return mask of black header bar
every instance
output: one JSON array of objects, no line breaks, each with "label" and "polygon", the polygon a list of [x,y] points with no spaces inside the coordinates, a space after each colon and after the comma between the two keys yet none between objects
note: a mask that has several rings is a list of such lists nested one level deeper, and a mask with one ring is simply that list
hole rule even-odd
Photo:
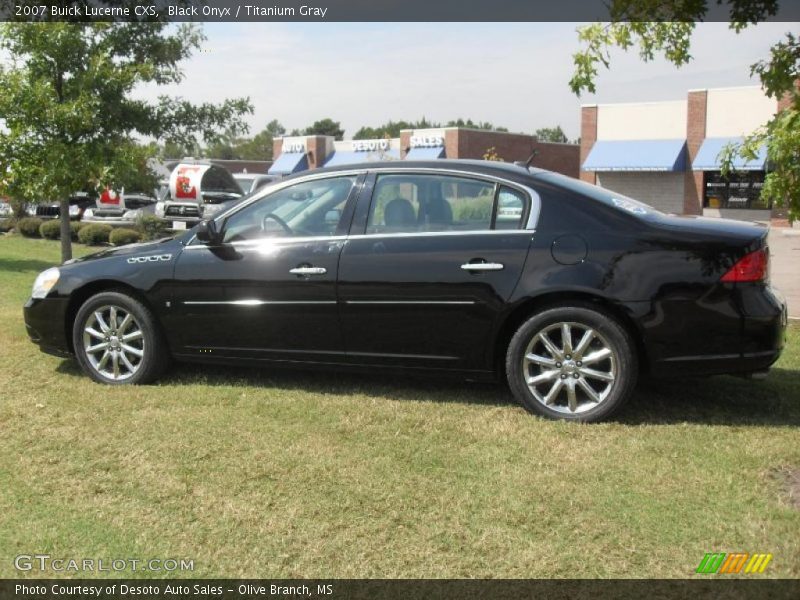
[{"label": "black header bar", "polygon": [[[502,22],[548,22],[609,21],[611,0],[113,0],[0,0],[0,20],[47,21],[122,21],[155,20],[210,22]],[[777,0],[777,12],[769,17],[770,21],[789,22],[800,21],[800,3],[795,0]],[[730,19],[730,0],[708,0],[708,12],[702,20],[722,22]],[[648,19],[659,20],[659,15],[648,15]]]}]

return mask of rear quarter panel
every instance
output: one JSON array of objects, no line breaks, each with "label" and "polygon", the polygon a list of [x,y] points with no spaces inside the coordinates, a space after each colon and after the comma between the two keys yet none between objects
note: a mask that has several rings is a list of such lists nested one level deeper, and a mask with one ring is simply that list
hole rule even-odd
[{"label": "rear quarter panel", "polygon": [[[566,294],[578,298],[594,299],[626,316],[640,339],[650,365],[687,357],[736,355],[742,351],[742,298],[733,284],[720,283],[719,279],[740,257],[764,243],[766,231],[750,226],[729,228],[688,221],[674,222],[672,217],[645,219],[627,214],[590,200],[544,190],[542,197],[542,216],[531,243],[524,271],[511,302],[511,309],[533,298],[562,297]],[[556,260],[554,249],[562,239],[581,239],[585,245],[585,257],[570,264]]]}]

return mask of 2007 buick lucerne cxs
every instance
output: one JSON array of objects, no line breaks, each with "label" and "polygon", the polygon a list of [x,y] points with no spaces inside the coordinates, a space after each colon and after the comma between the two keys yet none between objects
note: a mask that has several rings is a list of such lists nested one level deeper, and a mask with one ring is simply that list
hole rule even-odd
[{"label": "2007 buick lucerne cxs", "polygon": [[172,359],[221,363],[310,364],[425,371],[482,380],[505,376],[515,396],[528,410],[552,418],[594,421],[609,417],[630,396],[641,372],[665,376],[763,373],[780,356],[787,319],[784,299],[769,285],[766,227],[726,220],[667,215],[619,194],[547,171],[499,163],[441,160],[428,162],[388,162],[310,171],[269,186],[175,238],[107,250],[40,273],[24,311],[29,336],[44,352],[75,357],[91,379],[108,384],[145,383],[157,377]]}]

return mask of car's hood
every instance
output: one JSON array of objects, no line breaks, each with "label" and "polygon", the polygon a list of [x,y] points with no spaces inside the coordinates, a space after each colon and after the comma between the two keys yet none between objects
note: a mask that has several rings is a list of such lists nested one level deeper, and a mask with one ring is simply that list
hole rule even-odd
[{"label": "car's hood", "polygon": [[115,248],[110,248],[102,250],[96,253],[72,260],[64,265],[70,265],[84,263],[88,261],[129,256],[146,256],[155,254],[174,253],[178,252],[183,246],[181,240],[183,236],[179,238],[174,238],[168,237],[158,240],[147,242],[127,245]]}]

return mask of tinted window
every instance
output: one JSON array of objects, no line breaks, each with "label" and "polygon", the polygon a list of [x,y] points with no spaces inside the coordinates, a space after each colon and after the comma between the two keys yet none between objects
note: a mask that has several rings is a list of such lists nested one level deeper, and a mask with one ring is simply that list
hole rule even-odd
[{"label": "tinted window", "polygon": [[398,232],[418,232],[486,230],[491,228],[495,191],[495,184],[472,179],[433,175],[380,175],[376,181],[367,229],[367,233]]},{"label": "tinted window", "polygon": [[597,201],[623,212],[643,218],[653,218],[663,216],[663,213],[644,203],[615,192],[562,175],[554,173],[538,174],[537,179],[555,184],[561,188],[589,199]]},{"label": "tinted window", "polygon": [[499,191],[498,195],[497,212],[495,222],[495,229],[517,229],[521,228],[526,208],[526,196],[520,192],[506,186],[502,186]]},{"label": "tinted window", "polygon": [[356,180],[355,176],[315,180],[297,184],[274,192],[265,196],[232,215],[226,219],[224,240],[228,242],[277,237],[300,236],[322,236],[333,235],[336,231],[350,191]]}]

